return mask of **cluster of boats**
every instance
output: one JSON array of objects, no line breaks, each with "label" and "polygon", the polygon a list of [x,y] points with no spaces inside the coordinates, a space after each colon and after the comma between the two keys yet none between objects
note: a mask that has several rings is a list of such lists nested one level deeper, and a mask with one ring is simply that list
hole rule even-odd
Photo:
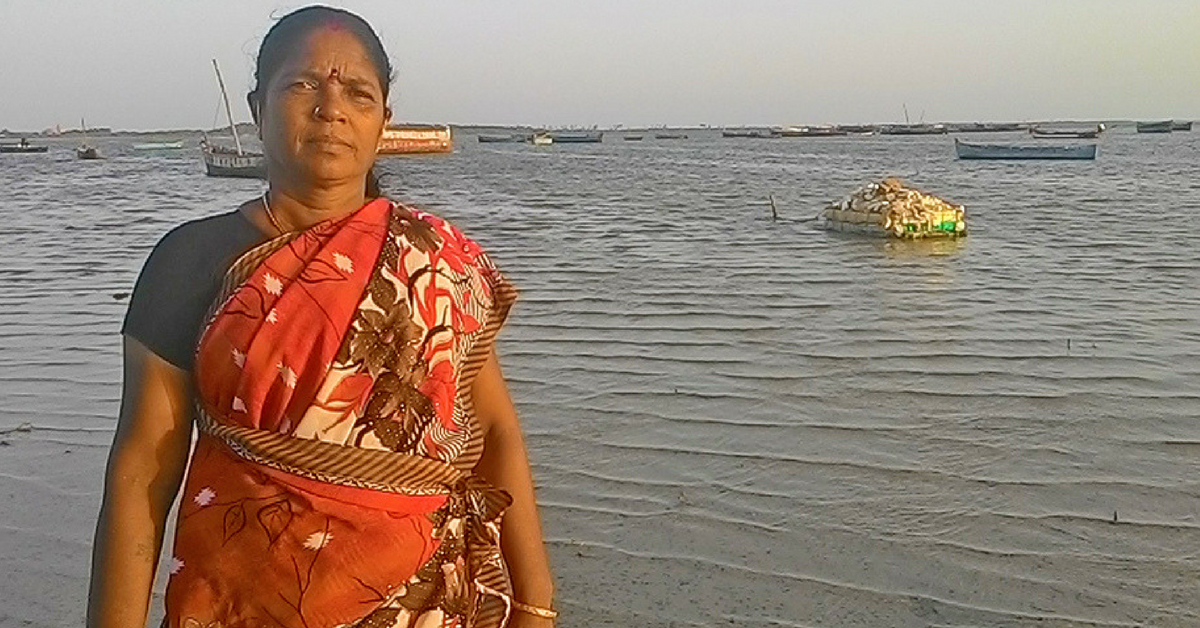
[{"label": "cluster of boats", "polygon": [[[0,144],[0,153],[16,154],[45,153],[49,151],[49,146],[32,144],[25,138],[21,138],[18,142],[9,144]],[[103,155],[95,145],[91,143],[88,137],[86,124],[82,124],[81,129],[83,138],[79,146],[75,150],[76,158],[83,160],[94,160],[103,159]],[[133,150],[166,150],[183,149],[183,141],[173,141],[171,142],[159,142],[139,143],[132,146]]]},{"label": "cluster of boats", "polygon": [[480,143],[529,143],[535,145],[544,145],[574,143],[602,143],[604,133],[599,131],[569,131],[540,131],[529,133],[490,134],[480,134],[476,137]]},{"label": "cluster of boats", "polygon": [[[1060,144],[1054,145],[1040,143],[1032,144],[983,144],[966,142],[956,139],[954,144],[958,159],[975,160],[1095,160],[1099,149],[1097,143]],[[1107,129],[1103,123],[1093,128],[1085,129],[1030,127],[1029,132],[1035,138],[1064,139],[1068,138],[1081,139],[1096,139]],[[1136,122],[1137,133],[1170,133],[1176,131],[1186,132],[1192,129],[1192,121],[1181,121],[1168,120],[1153,122]]]},{"label": "cluster of boats", "polygon": [[832,137],[852,135],[943,135],[951,133],[977,132],[1000,132],[1019,131],[1022,127],[1017,123],[969,123],[953,124],[908,123],[904,124],[886,124],[882,125],[864,124],[787,126],[767,128],[727,128],[722,130],[723,137],[734,138],[825,137]]},{"label": "cluster of boats", "polygon": [[[832,137],[852,135],[941,135],[952,133],[1018,132],[1026,129],[1031,138],[1055,140],[1074,139],[1096,139],[1107,130],[1103,123],[1088,127],[1038,124],[991,123],[931,124],[920,123],[888,125],[845,125],[724,128],[720,134],[726,138],[747,138]],[[222,145],[213,141],[205,134],[200,144],[206,175],[217,177],[266,178],[265,158],[262,154],[243,147],[232,119],[227,96],[217,63],[213,60],[234,146]],[[992,159],[1037,159],[1094,160],[1097,154],[1097,143],[1052,144],[1040,142],[1030,143],[981,143],[954,139],[956,157],[967,160]],[[384,130],[377,150],[380,155],[447,153],[453,151],[453,134],[450,126],[411,124],[390,126]],[[476,136],[480,143],[527,143],[535,145],[601,143],[606,133],[596,130],[541,131],[514,133],[483,133]],[[1136,122],[1137,133],[1167,133],[1192,130],[1192,121],[1166,121]],[[690,136],[682,130],[661,128],[651,132],[627,132],[621,135],[623,141],[641,141],[650,135],[657,140],[686,140]],[[48,146],[32,144],[23,137],[18,143],[0,144],[0,153],[46,153]],[[185,148],[182,140],[135,143],[132,149],[152,151],[177,150]],[[102,159],[102,154],[87,140],[87,128],[83,125],[83,143],[75,149],[78,159]]]}]

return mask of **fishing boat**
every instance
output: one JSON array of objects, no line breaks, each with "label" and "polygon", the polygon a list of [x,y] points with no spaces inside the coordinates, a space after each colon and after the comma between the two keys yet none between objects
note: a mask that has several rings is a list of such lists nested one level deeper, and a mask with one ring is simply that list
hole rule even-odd
[{"label": "fishing boat", "polygon": [[552,145],[555,140],[551,133],[540,132],[538,133],[534,133],[530,138],[531,143],[536,146],[543,146]]},{"label": "fishing boat", "polygon": [[1097,144],[1053,145],[1039,144],[1031,145],[1009,144],[980,144],[964,142],[956,138],[954,145],[958,158],[966,160],[1095,160],[1097,152]]},{"label": "fishing boat", "polygon": [[839,128],[831,126],[788,126],[779,130],[780,137],[824,137],[843,136],[848,134],[848,132]]},{"label": "fishing boat", "polygon": [[644,136],[639,134],[633,135],[628,134],[623,136],[623,141],[642,141]]},{"label": "fishing boat", "polygon": [[775,132],[765,129],[724,129],[722,132],[722,137],[729,138],[769,138],[779,136]]},{"label": "fishing boat", "polygon": [[1137,122],[1136,129],[1138,133],[1168,133],[1172,132],[1174,124],[1174,120],[1165,120],[1167,121],[1143,122]]},{"label": "fishing boat", "polygon": [[876,133],[878,129],[876,125],[862,124],[850,124],[846,125],[839,125],[835,128],[844,131],[848,134],[863,135],[872,135]]},{"label": "fishing boat", "polygon": [[80,145],[76,149],[76,155],[78,159],[85,160],[94,160],[101,159],[101,155],[96,147],[89,144],[86,124],[81,117],[81,132],[83,136],[83,140]]},{"label": "fishing boat", "polygon": [[235,145],[234,149],[211,143],[205,133],[201,142],[202,156],[205,166],[207,176],[266,179],[266,167],[264,154],[244,151],[233,120],[227,94],[216,59],[212,59],[212,63],[215,71],[230,129]]},{"label": "fishing boat", "polygon": [[555,144],[562,143],[601,143],[603,138],[603,132],[597,131],[558,131],[549,133]]},{"label": "fishing boat", "polygon": [[18,154],[37,153],[44,153],[48,151],[48,146],[31,145],[26,138],[21,138],[19,142],[12,144],[0,144],[0,153]]},{"label": "fishing boat", "polygon": [[666,132],[659,132],[654,134],[654,139],[665,140],[677,140],[688,139],[688,135],[686,133]]},{"label": "fishing boat", "polygon": [[476,137],[479,143],[511,143],[524,142],[527,138],[521,134],[480,134]]},{"label": "fishing boat", "polygon": [[975,122],[968,122],[964,123],[952,123],[944,125],[948,133],[983,133],[1006,132],[1021,131],[1021,125],[1017,123]]},{"label": "fishing boat", "polygon": [[453,139],[451,127],[445,125],[409,124],[389,126],[383,130],[376,152],[381,155],[422,154],[432,154],[449,153],[453,151]]},{"label": "fishing boat", "polygon": [[171,141],[169,142],[151,142],[139,143],[132,145],[133,150],[146,151],[171,150],[181,150],[184,146],[184,141]]},{"label": "fishing boat", "polygon": [[1172,131],[1178,131],[1191,132],[1193,124],[1192,121],[1174,121],[1172,127]]},{"label": "fishing boat", "polygon": [[1032,136],[1040,138],[1068,138],[1095,139],[1106,129],[1105,125],[1100,124],[1093,128],[1085,129],[1049,128],[1036,125],[1031,127],[1029,131]]},{"label": "fishing boat", "polygon": [[880,133],[886,135],[939,135],[946,134],[948,131],[945,125],[941,124],[927,124],[920,123],[916,124],[906,124],[886,125],[880,128]]}]

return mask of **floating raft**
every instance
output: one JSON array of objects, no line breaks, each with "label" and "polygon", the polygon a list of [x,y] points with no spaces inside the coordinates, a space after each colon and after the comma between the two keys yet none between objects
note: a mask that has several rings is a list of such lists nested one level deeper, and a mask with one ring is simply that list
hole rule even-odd
[{"label": "floating raft", "polygon": [[841,201],[833,202],[822,211],[825,229],[855,232],[910,239],[959,237],[967,235],[965,209],[936,197],[905,186],[898,179],[890,178],[878,183],[871,183],[857,190]]}]

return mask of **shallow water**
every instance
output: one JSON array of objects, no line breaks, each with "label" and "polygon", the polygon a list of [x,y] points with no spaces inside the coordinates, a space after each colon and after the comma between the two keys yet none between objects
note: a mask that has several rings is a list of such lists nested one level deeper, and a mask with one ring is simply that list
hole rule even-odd
[{"label": "shallow water", "polygon": [[[522,293],[501,339],[502,360],[525,425],[559,589],[560,626],[943,627],[1196,626],[1200,619],[1200,294],[1195,233],[1200,227],[1200,132],[1145,137],[1117,130],[1104,137],[1097,162],[958,162],[947,137],[863,137],[779,140],[722,139],[714,133],[688,139],[545,147],[478,143],[464,134],[453,156],[385,160],[385,186],[397,195],[451,219],[485,246]],[[66,142],[42,156],[0,156],[4,247],[0,249],[0,430],[30,422],[33,430],[0,433],[0,553],[10,567],[0,586],[0,625],[55,626],[81,622],[92,530],[120,391],[119,327],[134,278],[152,243],[174,224],[229,208],[261,191],[261,182],[204,178],[197,150],[135,153],[129,139],[100,141],[107,161],[76,162]],[[823,232],[807,221],[825,202],[889,174],[967,207],[971,236],[955,242],[898,242]],[[770,221],[769,194],[785,220]]]}]

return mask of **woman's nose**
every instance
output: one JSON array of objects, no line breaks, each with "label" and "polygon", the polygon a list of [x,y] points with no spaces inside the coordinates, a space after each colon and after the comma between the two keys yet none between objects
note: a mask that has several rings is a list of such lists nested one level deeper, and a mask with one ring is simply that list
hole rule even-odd
[{"label": "woman's nose", "polygon": [[318,91],[317,104],[313,112],[314,117],[320,120],[332,122],[345,119],[345,105],[340,89],[331,81],[322,86]]}]

